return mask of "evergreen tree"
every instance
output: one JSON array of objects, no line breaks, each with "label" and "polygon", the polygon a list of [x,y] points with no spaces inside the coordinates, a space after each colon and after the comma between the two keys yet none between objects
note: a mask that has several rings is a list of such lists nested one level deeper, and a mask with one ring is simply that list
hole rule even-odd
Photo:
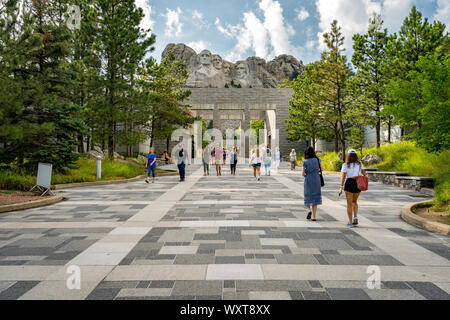
[{"label": "evergreen tree", "polygon": [[118,124],[126,118],[123,113],[131,112],[127,105],[130,101],[133,83],[131,78],[147,53],[152,50],[155,39],[154,35],[148,37],[146,32],[139,27],[141,21],[144,15],[141,8],[137,8],[134,0],[100,0],[94,2],[98,17],[98,44],[98,53],[104,59],[100,73],[103,93],[96,104],[95,114],[101,118],[104,125],[109,158],[113,158],[116,144],[119,137]]},{"label": "evergreen tree", "polygon": [[323,108],[320,96],[316,94],[320,89],[320,83],[319,74],[320,62],[307,65],[304,72],[292,81],[289,85],[294,91],[289,110],[289,118],[287,121],[288,140],[293,141],[302,141],[306,139],[312,139],[313,148],[315,148],[317,139],[329,141],[333,136],[333,128],[330,128],[322,116]]},{"label": "evergreen tree", "polygon": [[336,19],[331,23],[331,31],[324,34],[324,41],[327,46],[328,50],[322,54],[320,68],[320,90],[317,94],[319,95],[322,102],[324,119],[333,125],[335,129],[335,149],[337,149],[338,141],[340,142],[342,154],[344,155],[346,150],[346,136],[349,126],[346,122],[347,111],[349,103],[347,99],[348,93],[347,86],[347,82],[352,73],[345,57],[342,53],[345,49],[343,49],[344,37]]},{"label": "evergreen tree", "polygon": [[[413,130],[416,128],[422,128],[424,120],[422,115],[417,107],[416,102],[423,99],[420,88],[415,86],[411,78],[411,71],[418,71],[419,67],[417,64],[420,58],[434,53],[437,48],[442,45],[444,41],[448,36],[445,32],[445,25],[438,21],[430,23],[427,18],[423,19],[421,14],[414,5],[409,15],[404,21],[398,35],[394,34],[391,38],[387,46],[388,66],[391,72],[390,76],[391,80],[388,87],[388,92],[392,101],[389,107],[391,113],[395,116],[395,120],[405,129]],[[410,96],[403,94],[406,90]]]},{"label": "evergreen tree", "polygon": [[[367,118],[370,126],[375,127],[376,135],[376,147],[379,148],[381,144],[381,126],[384,121],[389,123],[390,115],[386,115],[384,110],[386,103],[386,87],[389,80],[387,73],[386,62],[387,64],[386,48],[388,40],[387,29],[382,29],[383,22],[380,15],[374,15],[369,21],[369,27],[367,34],[356,34],[353,36],[354,46],[353,44],[354,52],[352,62],[357,69],[357,74],[352,80],[351,86],[353,90],[353,98],[360,106],[354,106],[360,110],[361,103],[366,112],[359,115]],[[353,113],[352,117],[356,116]]]}]

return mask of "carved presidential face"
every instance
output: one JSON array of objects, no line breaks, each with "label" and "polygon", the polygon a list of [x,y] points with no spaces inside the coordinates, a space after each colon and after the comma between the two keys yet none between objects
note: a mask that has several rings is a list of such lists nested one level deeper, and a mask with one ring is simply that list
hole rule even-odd
[{"label": "carved presidential face", "polygon": [[231,64],[224,62],[223,63],[222,70],[224,74],[229,75],[231,71]]},{"label": "carved presidential face", "polygon": [[199,55],[199,60],[201,65],[208,66],[211,64],[211,52],[207,50],[203,50]]},{"label": "carved presidential face", "polygon": [[246,77],[247,75],[247,69],[245,64],[243,63],[239,63],[236,68],[236,72],[237,78],[242,79]]},{"label": "carved presidential face", "polygon": [[223,66],[223,62],[221,57],[218,55],[213,55],[212,58],[212,63],[215,69],[220,70],[221,70]]}]

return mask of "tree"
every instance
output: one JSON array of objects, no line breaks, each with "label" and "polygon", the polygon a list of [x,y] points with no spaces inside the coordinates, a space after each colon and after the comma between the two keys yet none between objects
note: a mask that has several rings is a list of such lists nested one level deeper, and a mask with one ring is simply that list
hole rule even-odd
[{"label": "tree", "polygon": [[417,107],[417,101],[423,101],[421,89],[411,78],[415,73],[411,71],[419,71],[418,62],[420,58],[434,53],[437,48],[443,45],[444,41],[448,36],[445,32],[445,25],[438,21],[430,23],[427,18],[422,19],[422,15],[414,5],[409,15],[404,21],[398,35],[394,34],[389,41],[387,46],[388,64],[391,80],[388,87],[388,93],[392,101],[389,106],[389,110],[394,116],[396,121],[405,129],[414,131],[417,128],[422,128],[424,119],[420,111]]},{"label": "tree", "polygon": [[[75,84],[76,77],[71,66],[71,62],[66,59],[70,46],[71,31],[65,25],[67,6],[65,2],[53,0],[40,1],[23,1],[22,14],[19,18],[10,16],[17,14],[13,10],[18,10],[18,1],[8,1],[6,12],[1,14],[7,17],[2,25],[6,32],[2,40],[1,58],[3,62],[2,73],[6,80],[6,87],[2,87],[1,91],[12,89],[18,100],[14,101],[4,101],[7,126],[11,125],[12,129],[2,130],[2,137],[5,147],[2,153],[2,157],[7,163],[16,162],[19,168],[25,167],[30,170],[36,170],[38,162],[50,162],[56,170],[60,171],[74,162],[79,157],[75,152],[77,141],[73,138],[75,134],[83,125],[79,116],[81,111],[79,106],[71,100],[71,90]],[[11,48],[3,47],[7,43]]]},{"label": "tree", "polygon": [[[416,64],[417,70],[411,70],[408,74],[409,81],[396,88],[396,92],[398,100],[416,110],[417,116],[421,123],[421,126],[415,129],[411,136],[415,139],[420,146],[431,152],[446,150],[450,149],[450,121],[449,117],[450,111],[450,50],[450,42],[447,38],[446,45],[446,53],[442,56],[438,51],[434,54],[420,57]],[[410,98],[418,93],[419,100]]]},{"label": "tree", "polygon": [[176,128],[182,127],[186,128],[193,124],[195,120],[200,120],[200,117],[193,117],[188,104],[183,103],[192,93],[188,90],[183,89],[189,75],[183,62],[175,60],[173,53],[169,52],[162,60],[159,65],[149,59],[146,66],[140,70],[139,80],[138,82],[144,97],[141,102],[151,106],[150,113],[150,124],[149,133],[152,147],[154,140],[163,139],[169,140],[172,133]]},{"label": "tree", "polygon": [[327,46],[328,50],[322,53],[321,62],[319,71],[320,89],[317,94],[319,95],[322,102],[324,119],[335,126],[335,146],[337,149],[337,139],[340,143],[343,156],[346,150],[346,134],[348,130],[348,126],[346,123],[346,113],[349,103],[347,99],[347,81],[352,74],[351,70],[347,63],[346,58],[342,53],[345,49],[343,49],[344,38],[336,20],[331,23],[331,31],[324,34],[324,41]]},{"label": "tree", "polygon": [[329,140],[333,137],[333,131],[328,127],[322,116],[323,109],[321,103],[320,96],[316,94],[320,88],[320,79],[317,78],[319,74],[320,62],[317,62],[307,65],[304,72],[288,84],[295,91],[290,102],[289,115],[287,122],[288,139],[291,141],[301,141],[311,138],[314,150],[316,147],[316,139]]},{"label": "tree", "polygon": [[98,16],[98,41],[97,45],[99,54],[103,57],[101,72],[101,80],[103,92],[98,101],[96,113],[103,121],[106,135],[109,158],[113,158],[116,144],[119,135],[117,124],[125,119],[128,112],[132,112],[128,107],[129,100],[132,96],[133,76],[147,53],[153,50],[155,35],[148,37],[146,32],[139,27],[141,21],[144,16],[141,8],[137,8],[134,0],[100,0],[94,3]]},{"label": "tree", "polygon": [[354,53],[351,61],[357,70],[356,76],[352,78],[353,100],[360,104],[364,104],[367,112],[360,115],[367,118],[370,126],[375,127],[376,133],[376,147],[379,148],[381,144],[381,126],[383,122],[391,119],[390,115],[386,115],[384,110],[386,103],[386,87],[389,80],[386,65],[387,61],[386,48],[388,41],[387,29],[382,29],[383,22],[380,15],[374,15],[369,21],[369,27],[367,34],[356,34],[353,36],[354,46]]}]

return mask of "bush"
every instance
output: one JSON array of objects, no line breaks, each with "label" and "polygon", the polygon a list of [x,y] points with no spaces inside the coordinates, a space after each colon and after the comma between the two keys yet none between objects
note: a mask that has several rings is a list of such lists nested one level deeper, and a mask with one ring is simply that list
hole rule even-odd
[{"label": "bush", "polygon": [[321,158],[320,156],[322,163],[322,167],[324,171],[339,171],[340,169],[341,168],[337,169],[337,166],[334,164],[338,161],[342,161],[339,158],[337,153],[333,152],[329,152],[325,153]]},{"label": "bush", "polygon": [[334,171],[341,171],[342,167],[342,166],[344,163],[343,161],[339,159],[339,160],[334,161],[333,165],[334,167]]}]

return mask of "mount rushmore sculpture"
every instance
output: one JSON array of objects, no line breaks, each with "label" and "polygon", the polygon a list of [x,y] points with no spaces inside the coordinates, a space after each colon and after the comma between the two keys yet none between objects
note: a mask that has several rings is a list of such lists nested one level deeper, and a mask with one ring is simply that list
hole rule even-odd
[{"label": "mount rushmore sculpture", "polygon": [[185,63],[189,76],[185,86],[195,88],[205,88],[209,87],[216,88],[230,87],[257,88],[275,88],[286,79],[292,80],[304,71],[304,64],[291,55],[281,55],[269,62],[257,57],[251,57],[244,60],[233,63],[222,59],[219,55],[213,54],[207,50],[203,50],[198,54],[191,48],[184,44],[168,44],[162,54],[162,59],[170,51],[174,54],[175,58]]}]

